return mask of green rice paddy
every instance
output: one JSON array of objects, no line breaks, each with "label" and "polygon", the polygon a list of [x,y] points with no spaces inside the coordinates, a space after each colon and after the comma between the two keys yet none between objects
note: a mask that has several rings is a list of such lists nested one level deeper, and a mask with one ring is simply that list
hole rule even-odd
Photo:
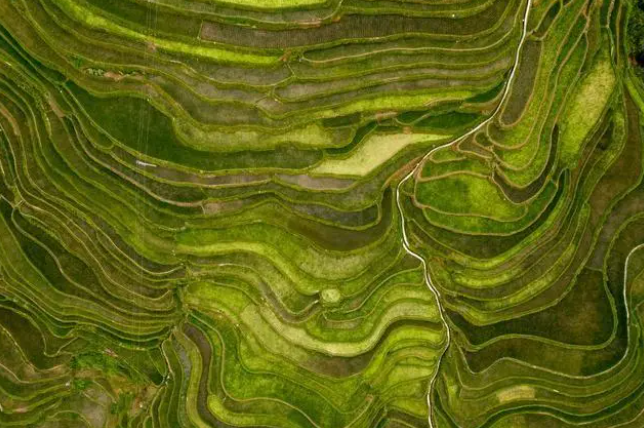
[{"label": "green rice paddy", "polygon": [[0,0],[0,427],[87,428],[269,427],[282,428],[618,428],[644,428],[644,185],[643,179],[644,63],[644,1],[631,0]]}]

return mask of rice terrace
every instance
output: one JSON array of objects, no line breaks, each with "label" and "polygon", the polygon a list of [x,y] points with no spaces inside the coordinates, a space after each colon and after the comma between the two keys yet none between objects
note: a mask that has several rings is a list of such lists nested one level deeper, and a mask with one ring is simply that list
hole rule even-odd
[{"label": "rice terrace", "polygon": [[0,428],[233,428],[644,428],[644,0],[0,0]]}]

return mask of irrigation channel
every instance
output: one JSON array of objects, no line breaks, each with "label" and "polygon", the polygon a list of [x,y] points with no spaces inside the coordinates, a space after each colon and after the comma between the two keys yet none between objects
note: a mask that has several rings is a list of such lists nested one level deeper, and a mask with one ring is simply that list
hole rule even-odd
[{"label": "irrigation channel", "polygon": [[414,165],[412,169],[399,183],[396,187],[396,204],[401,219],[402,243],[404,250],[410,255],[420,261],[422,266],[426,285],[435,297],[440,318],[446,332],[445,345],[440,353],[434,372],[430,379],[427,394],[428,416],[428,423],[430,428],[434,428],[432,405],[432,392],[439,373],[442,360],[451,345],[452,337],[441,300],[440,292],[433,283],[429,273],[427,263],[421,255],[412,250],[405,229],[405,218],[400,199],[400,189],[411,177],[415,176],[420,166],[435,152],[452,146],[462,141],[475,133],[492,121],[508,97],[518,66],[522,49],[527,37],[528,19],[533,0],[528,0],[523,18],[521,37],[516,52],[514,60],[507,82],[500,100],[496,107],[489,117],[467,132],[451,141],[431,149],[418,161]]}]

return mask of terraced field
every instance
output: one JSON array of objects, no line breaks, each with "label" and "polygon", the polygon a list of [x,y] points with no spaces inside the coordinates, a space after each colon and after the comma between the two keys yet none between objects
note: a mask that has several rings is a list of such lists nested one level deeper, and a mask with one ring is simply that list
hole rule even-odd
[{"label": "terraced field", "polygon": [[639,0],[0,0],[0,427],[304,427],[455,428],[644,427],[644,185],[643,178],[644,60],[644,2]]}]

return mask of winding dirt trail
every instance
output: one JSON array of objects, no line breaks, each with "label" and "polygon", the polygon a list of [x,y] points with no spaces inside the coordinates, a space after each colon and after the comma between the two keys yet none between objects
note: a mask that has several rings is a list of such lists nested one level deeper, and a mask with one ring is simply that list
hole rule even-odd
[{"label": "winding dirt trail", "polygon": [[510,74],[500,101],[495,109],[489,117],[478,125],[456,139],[442,145],[436,147],[427,152],[414,166],[410,172],[400,181],[396,188],[396,204],[401,219],[402,233],[402,243],[403,247],[407,253],[420,261],[423,268],[425,283],[435,297],[441,321],[446,331],[446,338],[445,345],[440,354],[434,373],[431,378],[429,383],[427,396],[428,412],[428,423],[430,428],[434,428],[432,405],[432,393],[440,368],[441,363],[444,356],[450,347],[452,339],[452,334],[447,321],[443,305],[441,301],[441,296],[440,292],[433,283],[427,268],[427,263],[422,256],[412,250],[406,233],[405,224],[405,219],[400,199],[400,189],[410,178],[416,174],[419,168],[427,158],[437,151],[451,146],[456,144],[477,132],[493,120],[506,100],[510,92],[511,85],[515,77],[516,72],[520,59],[521,52],[527,37],[527,30],[529,14],[532,4],[532,0],[528,0],[523,18],[522,34],[517,48],[513,65]]}]

